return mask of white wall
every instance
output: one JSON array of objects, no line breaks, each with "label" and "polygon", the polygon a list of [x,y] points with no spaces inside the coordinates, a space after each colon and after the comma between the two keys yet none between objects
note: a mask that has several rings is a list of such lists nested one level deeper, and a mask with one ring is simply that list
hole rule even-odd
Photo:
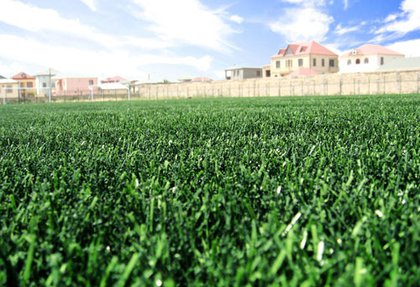
[{"label": "white wall", "polygon": [[[341,56],[339,60],[339,73],[352,73],[369,72],[373,72],[377,70],[381,65],[381,58],[383,58],[383,62],[384,64],[388,63],[394,59],[403,57],[404,56],[384,55],[353,55],[349,56]],[[360,64],[356,64],[357,59],[360,59]],[[368,63],[365,63],[365,59],[368,59]],[[350,65],[347,61],[351,61]]]}]

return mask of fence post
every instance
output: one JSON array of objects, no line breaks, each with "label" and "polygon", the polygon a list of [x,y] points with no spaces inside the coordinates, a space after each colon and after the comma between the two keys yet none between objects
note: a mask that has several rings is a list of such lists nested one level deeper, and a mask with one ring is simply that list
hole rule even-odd
[{"label": "fence post", "polygon": [[383,80],[383,89],[385,95],[386,92],[386,80],[384,75]]},{"label": "fence post", "polygon": [[304,95],[303,90],[303,79],[301,79],[301,92],[300,96],[303,96]]},{"label": "fence post", "polygon": [[327,79],[324,79],[323,84],[323,92],[324,96],[328,95],[328,94]]},{"label": "fence post", "polygon": [[420,74],[418,71],[417,73],[417,94],[419,94],[420,92]]},{"label": "fence post", "polygon": [[400,96],[402,91],[401,82],[401,76],[400,72],[397,72],[396,74],[398,86],[398,91]]}]

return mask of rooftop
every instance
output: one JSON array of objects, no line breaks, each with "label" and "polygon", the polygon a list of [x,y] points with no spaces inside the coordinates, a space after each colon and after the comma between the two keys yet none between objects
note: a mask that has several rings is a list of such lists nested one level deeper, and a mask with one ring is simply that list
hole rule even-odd
[{"label": "rooftop", "polygon": [[298,55],[307,55],[311,54],[327,56],[336,56],[338,55],[325,47],[321,45],[315,41],[308,41],[310,42],[306,42],[294,43],[290,44],[285,48],[280,49],[276,56],[272,56],[275,57],[283,57],[289,55],[295,56]]},{"label": "rooftop", "polygon": [[367,55],[385,55],[404,56],[404,55],[398,52],[392,50],[383,46],[371,44],[367,44],[360,46],[360,47],[347,52],[342,55],[343,56]]},{"label": "rooftop", "polygon": [[8,79],[5,78],[1,79],[0,80],[0,84],[5,84],[18,83],[18,81],[12,79]]},{"label": "rooftop", "polygon": [[23,72],[21,72],[17,74],[12,77],[12,79],[17,80],[32,80],[36,78],[32,76],[30,76],[30,75]]}]

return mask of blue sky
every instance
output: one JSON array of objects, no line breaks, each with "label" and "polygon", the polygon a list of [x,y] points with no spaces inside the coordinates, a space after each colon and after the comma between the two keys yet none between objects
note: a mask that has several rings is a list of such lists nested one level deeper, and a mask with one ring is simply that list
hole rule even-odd
[{"label": "blue sky", "polygon": [[0,0],[0,75],[9,77],[22,71],[32,74],[40,73],[51,67],[63,75],[107,77],[117,75],[142,81],[176,80],[182,78],[204,76],[221,80],[225,68],[235,66],[261,66],[270,62],[270,57],[290,42],[316,40],[339,54],[366,43],[382,44],[410,56],[420,56],[420,0],[414,0],[205,0]]}]

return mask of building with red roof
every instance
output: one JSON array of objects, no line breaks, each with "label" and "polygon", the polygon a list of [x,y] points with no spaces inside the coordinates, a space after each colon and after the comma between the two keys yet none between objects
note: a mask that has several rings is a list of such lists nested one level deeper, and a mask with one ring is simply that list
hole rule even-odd
[{"label": "building with red roof", "polygon": [[32,97],[36,95],[36,89],[35,85],[36,79],[35,77],[30,75],[23,72],[20,72],[12,77],[12,79],[18,82],[19,90],[18,89],[19,97],[19,98],[23,98]]},{"label": "building with red roof", "polygon": [[[312,75],[317,74],[334,73],[338,72],[338,55],[315,41],[311,41],[309,42],[293,43],[284,48],[280,49],[276,55],[272,56],[270,68],[270,72],[265,71],[265,75],[269,73],[271,77],[279,77],[286,76],[294,72],[294,74],[305,74]],[[302,69],[302,73],[298,71]]]},{"label": "building with red roof", "polygon": [[358,48],[349,51],[341,55],[339,61],[340,73],[349,73],[368,72],[372,72],[377,71],[380,67],[397,59],[406,57],[400,53],[379,45],[365,44]]}]

